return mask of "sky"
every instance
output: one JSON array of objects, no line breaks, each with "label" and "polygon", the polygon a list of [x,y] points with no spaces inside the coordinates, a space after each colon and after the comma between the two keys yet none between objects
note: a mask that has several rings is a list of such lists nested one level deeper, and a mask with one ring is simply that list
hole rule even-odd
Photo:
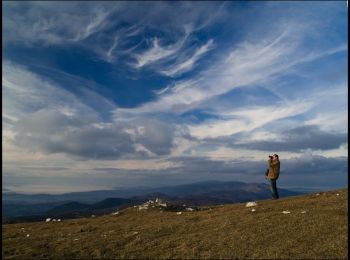
[{"label": "sky", "polygon": [[209,180],[255,182],[265,182],[268,155],[278,153],[281,161],[281,174],[277,185],[284,188],[329,189],[347,187],[348,155],[348,42],[347,1],[241,1],[215,2],[165,1],[53,2],[49,1],[13,2],[3,2],[2,141],[3,190],[27,193],[58,193],[144,186],[149,187],[190,183]]}]

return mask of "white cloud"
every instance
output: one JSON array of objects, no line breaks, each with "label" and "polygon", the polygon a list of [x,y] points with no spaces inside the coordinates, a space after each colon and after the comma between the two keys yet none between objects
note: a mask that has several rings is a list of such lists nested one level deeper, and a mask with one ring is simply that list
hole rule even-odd
[{"label": "white cloud", "polygon": [[79,42],[100,31],[108,24],[108,16],[118,8],[119,3],[105,3],[97,5],[89,3],[82,5],[79,3],[50,3],[42,4],[35,1],[30,3],[6,3],[5,8],[6,22],[4,28],[6,34],[5,43],[20,42],[27,44],[40,43],[46,45],[66,44],[70,42]]},{"label": "white cloud", "polygon": [[194,66],[197,61],[206,53],[215,46],[212,39],[207,42],[207,43],[196,49],[192,56],[187,59],[181,60],[176,63],[173,65],[167,68],[160,70],[160,73],[172,77],[183,73],[191,70]]},{"label": "white cloud", "polygon": [[84,27],[82,31],[78,32],[78,33],[73,40],[74,41],[80,41],[85,39],[89,37],[95,33],[103,29],[104,25],[105,27],[107,23],[107,18],[111,12],[111,10],[106,11],[101,9],[99,9],[92,15],[95,17],[90,18],[90,21],[86,27]]},{"label": "white cloud", "polygon": [[276,106],[251,108],[223,112],[219,115],[225,119],[217,120],[210,120],[200,124],[189,126],[189,129],[192,136],[202,139],[207,138],[214,138],[224,136],[229,136],[241,132],[251,131],[266,124],[271,123],[277,120],[301,114],[307,112],[312,106],[312,104],[308,102],[299,101],[297,107],[294,103],[284,104],[280,104]]},{"label": "white cloud", "polygon": [[187,35],[174,44],[166,47],[161,46],[159,43],[159,39],[155,37],[152,41],[152,45],[151,48],[142,53],[138,54],[135,54],[135,60],[136,58],[137,62],[135,65],[136,68],[140,68],[142,67],[167,58],[170,56],[174,55],[180,50],[184,43],[187,37]]},{"label": "white cloud", "polygon": [[347,111],[336,111],[338,112],[326,113],[318,114],[312,119],[305,121],[306,126],[307,125],[316,125],[320,126],[321,129],[328,131],[334,131],[347,132],[348,130],[348,115]]},{"label": "white cloud", "polygon": [[[3,64],[3,75],[2,79],[3,85],[3,92],[4,98],[3,102],[4,113],[7,117],[16,119],[23,118],[34,112],[44,109],[53,109],[59,111],[64,114],[82,114],[89,115],[92,117],[97,117],[98,113],[83,102],[73,94],[45,79],[40,77],[36,74],[31,72],[24,67],[5,61]],[[100,95],[91,93],[87,90],[87,94],[93,95],[95,100],[110,105],[112,104]]]},{"label": "white cloud", "polygon": [[115,38],[113,43],[106,53],[106,59],[108,62],[112,62],[114,58],[113,52],[116,48],[118,44],[119,39],[118,34]]}]

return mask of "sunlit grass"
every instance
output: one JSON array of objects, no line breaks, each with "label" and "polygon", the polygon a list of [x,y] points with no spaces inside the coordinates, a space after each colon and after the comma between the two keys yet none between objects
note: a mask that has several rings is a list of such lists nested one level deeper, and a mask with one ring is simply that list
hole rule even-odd
[{"label": "sunlit grass", "polygon": [[[188,259],[209,258],[213,259],[222,258],[230,259],[234,258],[289,259],[343,259],[347,258],[348,249],[347,200],[347,189],[331,192],[293,197],[277,200],[269,200],[259,201],[255,212],[241,204],[216,206],[209,210],[190,212],[183,212],[180,216],[173,212],[162,212],[156,209],[141,211],[136,208],[129,208],[124,210],[118,215],[109,215],[93,218],[66,220],[62,222],[9,224],[3,225],[3,258],[8,259],[38,259],[42,258],[61,259],[68,259],[105,258],[109,259],[124,258],[141,258],[158,259],[171,258]],[[289,210],[291,214],[281,214],[285,210]]]}]

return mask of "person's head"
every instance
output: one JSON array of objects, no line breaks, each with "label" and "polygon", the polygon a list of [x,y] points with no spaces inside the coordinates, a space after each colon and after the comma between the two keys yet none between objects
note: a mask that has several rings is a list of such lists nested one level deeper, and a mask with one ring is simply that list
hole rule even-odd
[{"label": "person's head", "polygon": [[274,159],[279,159],[279,156],[276,154],[273,155]]}]

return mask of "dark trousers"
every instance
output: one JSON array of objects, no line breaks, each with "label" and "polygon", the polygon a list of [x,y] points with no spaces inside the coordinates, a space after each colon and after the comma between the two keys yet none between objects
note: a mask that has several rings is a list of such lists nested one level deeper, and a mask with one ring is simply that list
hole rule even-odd
[{"label": "dark trousers", "polygon": [[270,186],[272,194],[272,196],[274,199],[278,199],[279,197],[277,189],[276,181],[278,180],[275,179],[270,179]]}]

